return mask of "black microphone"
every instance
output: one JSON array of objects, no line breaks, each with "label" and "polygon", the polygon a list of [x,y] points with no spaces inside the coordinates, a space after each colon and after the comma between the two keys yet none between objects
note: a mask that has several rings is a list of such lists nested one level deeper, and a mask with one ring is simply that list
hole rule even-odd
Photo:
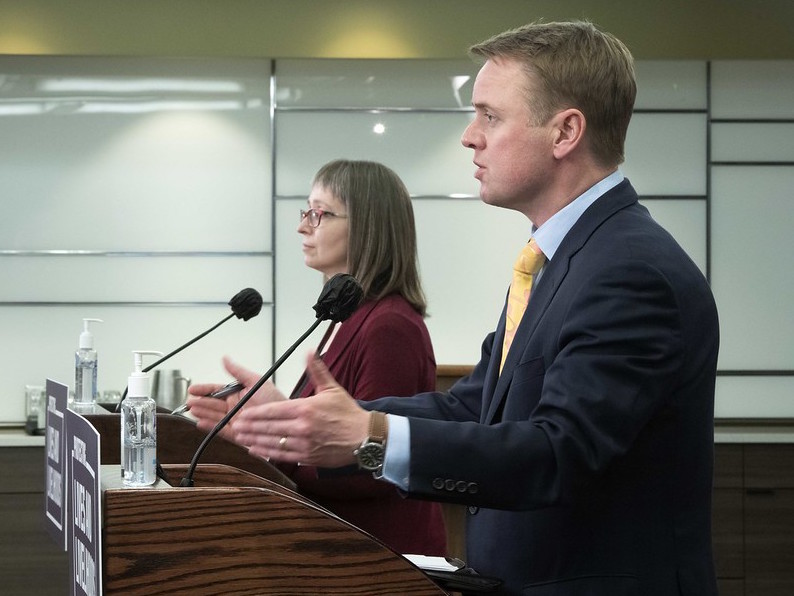
[{"label": "black microphone", "polygon": [[353,276],[346,274],[335,274],[325,285],[313,308],[319,321],[330,320],[337,322],[341,322],[349,318],[358,307],[363,296],[363,290],[358,282]]},{"label": "black microphone", "polygon": [[[228,303],[231,306],[233,315],[246,321],[258,315],[261,310],[263,302],[261,294],[256,290],[252,288],[245,288],[236,294]],[[224,321],[231,317],[230,314]]]},{"label": "black microphone", "polygon": [[329,320],[336,322],[342,322],[351,316],[361,302],[363,295],[363,290],[358,282],[353,276],[339,273],[330,278],[322,290],[317,302],[313,307],[316,313],[316,320],[282,355],[262,377],[258,380],[240,400],[216,425],[207,435],[198,448],[185,475],[180,482],[180,487],[192,487],[194,483],[193,478],[199,459],[209,443],[228,423],[231,419],[297,348],[317,327],[322,321]]},{"label": "black microphone", "polygon": [[[239,319],[246,321],[258,315],[261,310],[263,302],[261,294],[256,290],[252,288],[245,288],[236,294],[228,303],[232,309],[232,313],[207,330],[148,366],[142,369],[144,373],[149,371],[204,337],[235,316]],[[125,388],[122,396],[115,409],[116,413],[120,411],[121,403],[127,397],[128,388]]]}]

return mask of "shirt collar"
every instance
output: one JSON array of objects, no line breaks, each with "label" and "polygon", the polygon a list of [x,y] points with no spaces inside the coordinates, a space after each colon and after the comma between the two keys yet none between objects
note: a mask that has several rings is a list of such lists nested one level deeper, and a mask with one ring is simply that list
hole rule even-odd
[{"label": "shirt collar", "polygon": [[548,261],[552,260],[555,253],[564,238],[586,209],[607,192],[622,182],[625,176],[617,169],[616,171],[599,181],[551,217],[539,228],[533,228],[532,236],[546,257]]}]

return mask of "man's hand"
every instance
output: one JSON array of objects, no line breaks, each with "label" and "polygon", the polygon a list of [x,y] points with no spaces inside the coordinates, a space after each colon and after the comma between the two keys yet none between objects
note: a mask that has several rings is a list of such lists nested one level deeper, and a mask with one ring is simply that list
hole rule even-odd
[{"label": "man's hand", "polygon": [[236,418],[234,429],[237,442],[249,446],[250,453],[263,457],[289,463],[298,463],[328,467],[337,467],[355,463],[354,451],[367,436],[370,413],[361,408],[357,403],[334,379],[323,362],[310,356],[307,366],[309,375],[318,391],[316,395],[307,398],[247,405]]}]

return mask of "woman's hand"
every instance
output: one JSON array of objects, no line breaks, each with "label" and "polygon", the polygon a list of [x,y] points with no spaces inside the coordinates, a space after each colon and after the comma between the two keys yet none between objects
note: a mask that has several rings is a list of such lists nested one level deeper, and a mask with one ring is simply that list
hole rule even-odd
[{"label": "woman's hand", "polygon": [[[205,431],[210,431],[240,400],[260,380],[260,375],[237,364],[227,357],[223,357],[224,369],[243,385],[241,390],[224,398],[218,398],[208,397],[210,393],[220,390],[224,385],[216,384],[195,384],[190,386],[188,390],[189,396],[187,402],[190,412],[197,420],[197,427]],[[285,396],[271,383],[267,382],[250,398],[245,407],[277,401],[287,400]],[[233,439],[234,433],[233,428],[236,416],[221,434],[228,438]]]}]

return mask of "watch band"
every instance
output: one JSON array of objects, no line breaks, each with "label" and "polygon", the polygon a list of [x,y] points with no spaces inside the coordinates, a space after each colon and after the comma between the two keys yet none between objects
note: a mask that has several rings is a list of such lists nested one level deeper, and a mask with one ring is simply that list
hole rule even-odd
[{"label": "watch band", "polygon": [[387,432],[387,419],[385,413],[378,411],[371,411],[368,435],[368,441],[377,442],[375,443],[385,444]]}]

